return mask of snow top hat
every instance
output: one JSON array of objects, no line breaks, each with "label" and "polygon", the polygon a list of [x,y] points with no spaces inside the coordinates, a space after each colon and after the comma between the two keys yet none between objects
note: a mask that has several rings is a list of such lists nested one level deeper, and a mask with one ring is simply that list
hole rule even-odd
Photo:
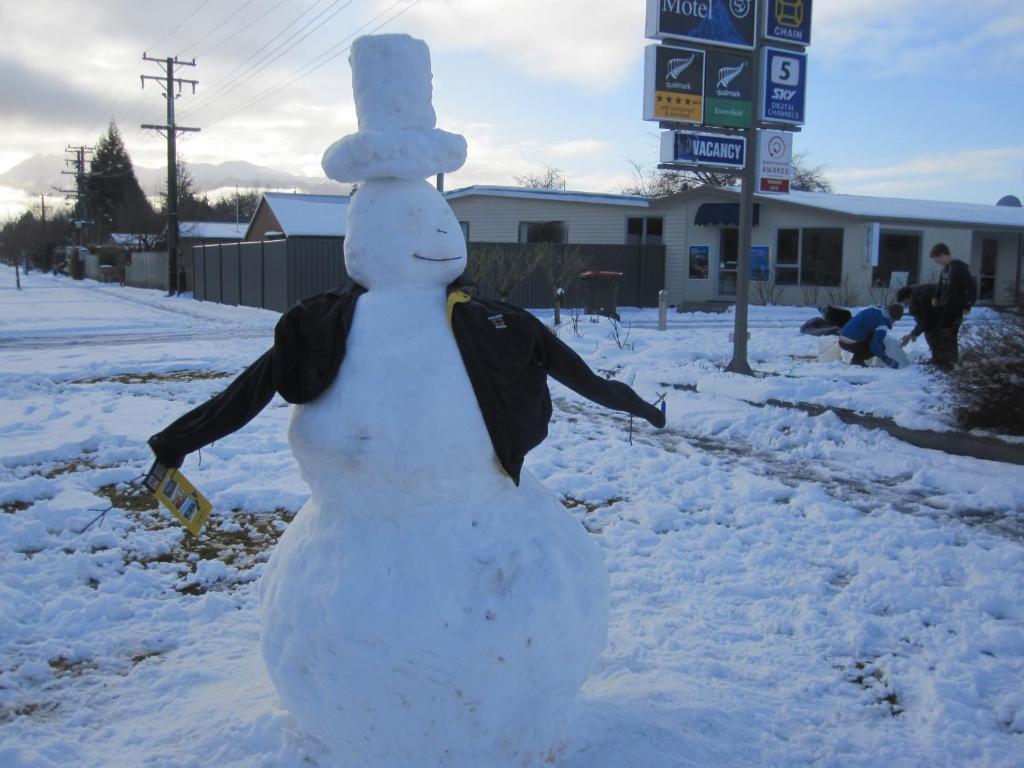
[{"label": "snow top hat", "polygon": [[464,137],[436,129],[436,117],[432,104],[432,80],[429,49],[425,42],[403,33],[360,37],[352,45],[349,57],[359,130],[337,141],[328,148],[322,159],[322,167],[329,178],[346,183],[376,177],[394,177],[408,179],[422,179],[438,173],[455,171],[465,163],[467,149]]}]

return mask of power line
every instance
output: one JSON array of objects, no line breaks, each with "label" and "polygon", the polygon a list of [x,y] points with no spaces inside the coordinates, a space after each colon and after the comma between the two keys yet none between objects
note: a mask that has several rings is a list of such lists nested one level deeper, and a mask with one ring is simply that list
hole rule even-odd
[{"label": "power line", "polygon": [[255,0],[244,0],[240,6],[234,10],[219,24],[210,28],[208,31],[197,40],[183,48],[182,52],[184,56],[193,48],[208,39],[212,34],[226,25],[231,21]]},{"label": "power line", "polygon": [[[274,95],[284,88],[309,75],[350,50],[351,45],[347,45],[340,50],[334,50],[353,38],[382,16],[406,0],[396,0],[390,6],[350,34],[338,43],[324,51],[290,76],[283,78],[273,85],[262,95],[248,102],[238,106],[208,121],[209,127],[242,112],[260,103]],[[423,0],[414,0],[409,5],[369,31],[370,35],[392,22]]]},{"label": "power line", "polygon": [[[236,88],[257,75],[283,56],[352,4],[356,0],[345,0],[341,7],[336,7],[344,0],[333,0],[327,7],[297,30],[265,56],[245,73],[233,82],[228,84],[227,88]],[[205,103],[196,106],[194,112],[210,104],[215,100],[216,90],[208,95]]]},{"label": "power line", "polygon": [[259,22],[286,2],[288,0],[279,0],[262,14],[252,19],[249,23],[210,46],[196,54],[196,58],[200,58],[208,53],[221,47]]},{"label": "power line", "polygon": [[312,4],[286,25],[255,51],[221,78],[213,83],[207,90],[206,96],[200,99],[200,105],[195,105],[194,110],[198,110],[209,101],[211,96],[219,91],[221,85],[232,78],[238,72],[245,69],[248,64],[298,22],[324,0],[315,0]]},{"label": "power line", "polygon": [[[139,67],[132,67],[121,84],[114,98],[109,105],[90,126],[87,132],[92,133],[106,118],[111,117],[113,110],[125,89],[129,81],[139,74]],[[151,44],[147,49],[152,49],[164,42],[187,22],[193,18],[211,1],[204,0],[194,10],[157,41]],[[124,122],[128,122],[129,117],[127,113],[124,118]],[[133,111],[137,103],[129,108],[129,112]],[[254,0],[247,0],[247,4]]]},{"label": "power line", "polygon": [[190,14],[184,18],[161,38],[157,41],[148,46],[147,50],[155,48],[169,38],[176,32],[186,23],[196,16],[211,0],[203,0],[197,8]]}]

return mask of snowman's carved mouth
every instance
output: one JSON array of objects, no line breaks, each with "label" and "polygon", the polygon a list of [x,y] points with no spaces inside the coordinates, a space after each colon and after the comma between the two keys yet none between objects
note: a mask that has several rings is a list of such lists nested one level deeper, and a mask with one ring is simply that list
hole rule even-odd
[{"label": "snowman's carved mouth", "polygon": [[444,262],[457,261],[461,259],[461,257],[441,258],[433,258],[424,256],[414,253],[413,257],[417,259],[435,262]]}]

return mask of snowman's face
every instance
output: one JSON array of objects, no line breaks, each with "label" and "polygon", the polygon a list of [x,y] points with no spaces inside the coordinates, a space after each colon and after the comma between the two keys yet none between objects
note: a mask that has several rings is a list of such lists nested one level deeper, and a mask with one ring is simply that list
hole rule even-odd
[{"label": "snowman's face", "polygon": [[451,209],[440,193],[426,181],[389,178],[368,179],[355,195],[349,207],[344,253],[346,269],[352,278],[367,289],[446,286],[464,271],[466,264],[466,245],[461,228]]}]

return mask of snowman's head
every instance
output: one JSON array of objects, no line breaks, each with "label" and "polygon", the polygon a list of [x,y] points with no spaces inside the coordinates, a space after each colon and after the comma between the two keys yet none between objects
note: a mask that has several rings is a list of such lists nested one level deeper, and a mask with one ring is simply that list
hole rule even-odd
[{"label": "snowman's head", "polygon": [[465,240],[459,223],[447,202],[435,188],[423,179],[371,178],[355,194],[349,207],[344,251],[346,268],[351,278],[367,289],[432,287],[448,285],[465,270],[467,253]]}]

